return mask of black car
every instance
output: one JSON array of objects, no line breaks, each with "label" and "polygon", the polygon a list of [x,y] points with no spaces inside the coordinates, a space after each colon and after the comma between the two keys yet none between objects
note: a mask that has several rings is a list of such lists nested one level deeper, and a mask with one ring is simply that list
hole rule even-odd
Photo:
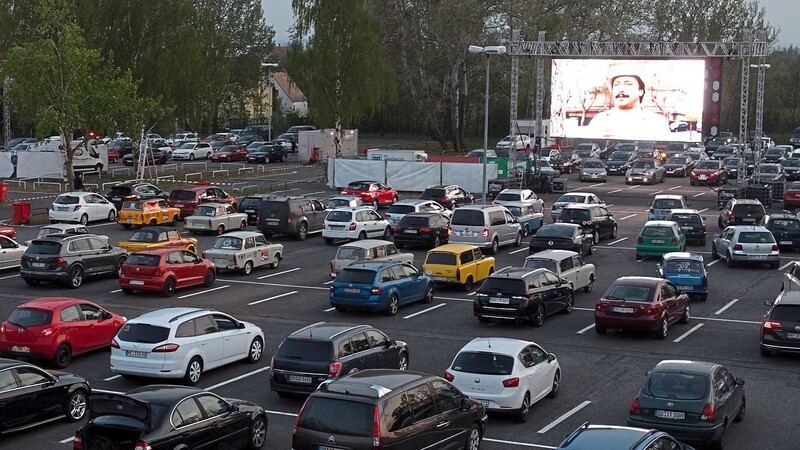
[{"label": "black car", "polygon": [[452,209],[458,206],[474,203],[474,196],[466,191],[458,185],[433,185],[427,187],[420,196],[421,199],[434,200],[436,201],[446,208],[453,210]]},{"label": "black car", "polygon": [[87,398],[91,391],[87,380],[76,375],[58,371],[48,371],[30,363],[9,359],[0,358],[0,420],[0,432],[5,433],[20,430],[65,418],[72,423],[84,419],[87,406]]},{"label": "black car", "polygon": [[710,155],[713,155],[719,147],[723,146],[731,142],[726,138],[718,137],[720,138],[713,138],[709,140],[705,143],[706,152]]},{"label": "black car", "polygon": [[167,200],[168,194],[151,183],[139,181],[130,181],[124,182],[114,185],[111,189],[105,196],[109,201],[113,203],[118,210],[121,208],[123,202],[128,201],[132,201],[156,199],[162,199]]},{"label": "black car", "polygon": [[128,139],[120,139],[109,142],[106,147],[110,150],[114,149],[117,150],[119,158],[124,158],[125,155],[132,153],[134,149],[132,141]]},{"label": "black car", "polygon": [[[160,164],[164,164],[168,161],[169,157],[169,153],[165,151],[160,148],[145,148],[145,165]],[[124,165],[130,166],[134,166],[134,157],[133,153],[129,153],[122,157],[122,161]]]},{"label": "black car", "polygon": [[694,161],[689,156],[672,156],[667,159],[663,166],[665,168],[667,176],[682,177],[686,177],[694,167]]},{"label": "black car", "polygon": [[710,157],[710,159],[717,160],[722,160],[727,157],[738,156],[737,147],[729,146],[725,145],[727,146],[722,146],[718,147],[714,153]]},{"label": "black car", "polygon": [[123,394],[111,393],[95,393],[90,396],[89,421],[74,434],[73,449],[137,449],[160,450],[180,448],[195,449],[203,448],[224,449],[260,449],[265,443],[268,424],[266,413],[263,407],[241,400],[223,398],[210,391],[190,387],[171,385],[148,385]]},{"label": "black car", "polygon": [[572,173],[574,167],[574,163],[572,159],[570,154],[562,153],[558,153],[550,157],[549,161],[552,168],[562,173],[568,174]]},{"label": "black car", "polygon": [[685,236],[687,244],[692,241],[698,245],[705,245],[707,233],[707,229],[703,218],[697,210],[691,209],[672,209],[667,214],[664,220],[676,222]]},{"label": "black car", "polygon": [[118,279],[121,267],[127,258],[127,254],[124,249],[110,246],[107,241],[99,236],[90,234],[79,235],[53,234],[42,238],[34,239],[21,257],[20,266],[20,277],[29,285],[37,285],[42,282],[59,282],[64,283],[71,288],[79,288],[87,277],[100,276],[110,276]]},{"label": "black car", "polygon": [[773,235],[779,247],[790,248],[800,248],[800,219],[795,214],[785,213],[775,213],[765,216],[763,226],[769,230]]},{"label": "black car", "polygon": [[270,197],[262,199],[257,214],[257,229],[269,239],[275,234],[286,234],[294,236],[297,240],[305,240],[309,233],[321,233],[324,227],[324,220],[327,214],[324,203],[316,199],[305,197]]},{"label": "black car", "polygon": [[529,324],[535,327],[542,326],[546,316],[559,312],[569,314],[574,306],[574,295],[570,283],[562,279],[548,269],[533,269],[521,267],[507,267],[496,272],[484,280],[478,289],[473,304],[473,313],[481,323],[487,323],[492,319],[510,320]]},{"label": "black car", "polygon": [[732,225],[761,225],[766,214],[766,210],[759,200],[753,199],[744,199],[732,198],[721,211],[718,220],[718,225],[721,230]]},{"label": "black car", "polygon": [[370,368],[389,368],[407,370],[409,363],[409,353],[408,346],[405,342],[393,340],[385,334],[369,325],[361,325],[319,322],[295,331],[282,342],[273,358],[270,373],[270,388],[282,397],[294,394],[311,394],[323,381]]},{"label": "black car", "polygon": [[248,214],[248,225],[253,225],[257,224],[258,211],[262,202],[266,199],[270,198],[270,195],[249,195],[242,198],[237,207],[237,212]]},{"label": "black car", "polygon": [[605,164],[606,170],[609,175],[615,174],[620,175],[624,175],[630,167],[635,157],[635,153],[623,151],[615,151],[610,155]]},{"label": "black car", "polygon": [[763,155],[763,162],[768,163],[782,163],[784,159],[790,157],[791,152],[784,147],[773,147],[766,150]]},{"label": "black car", "polygon": [[588,233],[592,234],[595,244],[599,243],[600,239],[607,237],[613,239],[617,237],[617,225],[616,221],[605,205],[587,204],[572,204],[563,208],[556,222],[561,223],[572,223],[580,225]]},{"label": "black car", "polygon": [[449,241],[450,225],[449,219],[443,215],[438,213],[422,212],[413,212],[403,216],[399,222],[394,228],[394,241],[397,248],[402,248],[408,245],[421,245],[429,248],[433,248],[446,243]]},{"label": "black car", "polygon": [[542,226],[538,231],[536,235],[532,237],[529,243],[529,255],[539,251],[553,249],[562,249],[574,251],[582,255],[588,255],[593,253],[594,238],[592,233],[587,233],[581,225],[570,223],[555,223]]},{"label": "black car", "polygon": [[[736,179],[738,175],[739,165],[741,161],[741,157],[728,157],[723,160],[723,165],[728,174],[728,178],[732,179]],[[800,170],[800,164],[797,169]],[[800,160],[797,161],[800,163]]]},{"label": "black car", "polygon": [[783,168],[786,180],[787,181],[795,181],[800,180],[800,158],[796,158],[792,157],[783,160],[781,164]]},{"label": "black car", "polygon": [[273,143],[269,142],[257,147],[248,153],[247,158],[247,163],[263,163],[280,162],[285,161],[287,152],[280,143]]},{"label": "black car", "polygon": [[[800,352],[800,333],[797,329],[800,325],[800,291],[783,291],[774,302],[768,301],[771,307],[762,321],[760,337],[760,351],[762,356],[770,356],[776,352],[787,352],[796,353]],[[796,272],[797,264],[792,269]]]},{"label": "black car", "polygon": [[610,449],[649,450],[695,450],[690,446],[676,440],[667,433],[653,429],[592,424],[586,422],[571,434],[558,446],[556,450],[603,450]]}]

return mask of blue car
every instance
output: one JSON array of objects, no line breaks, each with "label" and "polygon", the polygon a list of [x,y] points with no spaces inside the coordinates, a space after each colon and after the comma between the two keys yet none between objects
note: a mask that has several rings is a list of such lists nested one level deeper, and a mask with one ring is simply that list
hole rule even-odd
[{"label": "blue car", "polygon": [[352,309],[375,311],[382,311],[387,315],[392,316],[397,313],[400,305],[420,301],[427,303],[432,303],[434,296],[434,283],[431,277],[422,273],[410,264],[398,261],[385,261],[379,262],[354,263],[344,268],[340,271],[331,285],[329,299],[332,306],[338,311],[345,311]]},{"label": "blue car", "polygon": [[705,301],[708,295],[708,276],[702,255],[694,253],[682,252],[672,252],[663,255],[661,264],[658,265],[658,276],[666,279],[673,283],[680,291]]}]

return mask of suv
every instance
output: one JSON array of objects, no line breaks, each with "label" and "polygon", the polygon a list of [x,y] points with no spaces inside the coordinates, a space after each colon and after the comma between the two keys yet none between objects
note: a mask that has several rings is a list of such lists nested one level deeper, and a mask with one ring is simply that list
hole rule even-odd
[{"label": "suv", "polygon": [[761,225],[766,215],[766,210],[759,200],[753,199],[742,199],[732,198],[721,211],[718,220],[718,225],[721,230],[732,225]]},{"label": "suv", "polygon": [[652,429],[619,426],[601,425],[594,425],[586,422],[573,432],[558,446],[556,450],[588,450],[595,449],[600,450],[609,448],[639,450],[695,450],[690,446],[682,443],[671,437],[668,433]]},{"label": "suv", "polygon": [[235,209],[237,208],[236,198],[217,187],[202,185],[191,185],[172,190],[167,200],[168,206],[180,209],[180,213],[182,217],[193,215],[197,207],[201,203],[211,202],[229,204]]},{"label": "suv", "polygon": [[[800,292],[793,291],[783,291],[774,301],[768,301],[770,308],[762,322],[760,338],[760,350],[762,356],[770,356],[775,352],[800,352],[800,333],[797,328],[800,324]],[[793,265],[792,270],[796,271],[797,265]]]},{"label": "suv", "polygon": [[613,239],[617,237],[617,225],[616,221],[605,205],[589,204],[569,204],[563,208],[556,222],[580,224],[587,233],[591,233],[595,244],[599,243],[600,239],[607,237]]},{"label": "suv", "polygon": [[324,226],[322,231],[322,235],[326,244],[332,244],[335,239],[341,239],[360,240],[373,237],[386,240],[390,240],[392,236],[392,228],[389,222],[383,218],[370,206],[363,206],[355,208],[335,208],[328,213],[324,220]]},{"label": "suv", "polygon": [[273,234],[287,234],[295,236],[299,240],[305,240],[308,234],[322,231],[326,214],[325,205],[317,199],[301,197],[271,197],[263,199],[258,209],[257,224],[258,230],[264,234],[267,239],[271,238]]},{"label": "suv", "polygon": [[508,267],[498,271],[487,278],[478,289],[473,304],[473,313],[481,323],[488,323],[490,319],[512,320],[529,323],[535,327],[542,326],[546,316],[557,312],[570,313],[574,304],[574,297],[571,284],[547,269],[533,269],[521,267]]},{"label": "suv", "polygon": [[248,225],[257,225],[258,221],[258,211],[262,202],[271,197],[268,195],[249,195],[242,198],[241,199],[236,212],[242,213],[246,213],[248,217]]},{"label": "suv", "polygon": [[531,189],[504,189],[496,196],[493,202],[494,204],[503,205],[510,203],[520,203],[532,205],[535,212],[542,213],[544,203]]},{"label": "suv", "polygon": [[675,222],[679,225],[686,238],[686,243],[694,242],[698,245],[705,245],[707,231],[704,219],[696,209],[673,209],[667,213],[665,220]]},{"label": "suv", "polygon": [[449,242],[458,243],[472,244],[484,249],[488,249],[490,254],[496,254],[500,246],[511,244],[518,247],[521,243],[522,233],[520,225],[510,212],[505,207],[498,205],[470,205],[455,209],[450,224],[452,232]]},{"label": "suv", "polygon": [[384,217],[392,226],[396,226],[405,215],[414,212],[432,212],[442,214],[449,218],[453,214],[450,210],[445,208],[437,202],[433,200],[417,199],[405,199],[399,201],[394,204],[384,213]]},{"label": "suv", "polygon": [[299,412],[293,432],[292,445],[293,450],[318,450],[330,445],[356,450],[370,450],[378,448],[390,448],[400,450],[416,450],[424,448],[455,448],[478,449],[485,431],[487,416],[484,406],[479,402],[471,399],[445,380],[435,376],[417,372],[389,370],[366,370],[324,383],[307,400]]},{"label": "suv", "polygon": [[114,185],[111,189],[105,196],[119,211],[124,201],[132,201],[156,199],[167,199],[169,195],[151,183],[140,181],[124,182]]},{"label": "suv", "polygon": [[787,213],[775,213],[765,216],[764,223],[764,227],[768,229],[774,236],[780,247],[795,248],[800,248],[800,219],[794,214],[786,212]]},{"label": "suv", "polygon": [[427,187],[422,193],[420,197],[422,199],[434,200],[446,208],[451,209],[451,210],[458,206],[474,203],[474,196],[466,191],[458,185],[433,185]]},{"label": "suv", "polygon": [[127,257],[127,253],[124,249],[110,246],[107,241],[96,235],[90,234],[77,235],[59,234],[53,234],[42,238],[34,239],[21,258],[20,265],[20,276],[29,285],[36,285],[43,281],[63,282],[73,289],[81,286],[85,278],[89,276],[109,275],[114,278],[118,278],[121,267]]},{"label": "suv", "polygon": [[270,371],[270,388],[282,398],[292,394],[310,394],[324,381],[367,368],[390,368],[406,370],[409,364],[409,352],[407,343],[389,338],[385,333],[368,325],[319,322],[297,330],[283,340],[272,359]]}]

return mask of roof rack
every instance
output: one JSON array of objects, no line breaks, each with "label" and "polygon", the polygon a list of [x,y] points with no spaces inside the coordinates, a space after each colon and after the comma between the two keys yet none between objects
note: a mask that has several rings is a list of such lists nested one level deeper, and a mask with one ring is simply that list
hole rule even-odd
[{"label": "roof rack", "polygon": [[381,398],[393,391],[391,389],[375,384],[368,386],[346,383],[347,382],[334,383],[335,380],[328,379],[322,382],[318,387],[318,391],[339,393],[347,395],[356,395],[373,398]]},{"label": "roof rack", "polygon": [[202,310],[201,308],[192,308],[191,310],[184,312],[173,317],[169,320],[169,324],[177,320],[182,317],[195,313]]},{"label": "roof rack", "polygon": [[295,335],[317,326],[322,325],[326,323],[325,321],[319,321],[321,322],[314,323],[306,326],[292,333],[291,335]]},{"label": "roof rack", "polygon": [[350,327],[332,335],[331,334],[331,338],[334,338],[343,334],[359,328],[362,327],[369,327],[369,325],[356,325],[351,327]]}]

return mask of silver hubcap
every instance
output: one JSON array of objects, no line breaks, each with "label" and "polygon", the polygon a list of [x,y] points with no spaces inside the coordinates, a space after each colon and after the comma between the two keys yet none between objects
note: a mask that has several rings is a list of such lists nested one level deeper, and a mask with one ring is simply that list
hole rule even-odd
[{"label": "silver hubcap", "polygon": [[390,300],[390,311],[394,314],[397,312],[398,308],[398,300],[396,297],[392,297]]},{"label": "silver hubcap", "polygon": [[255,339],[251,345],[250,355],[252,360],[257,361],[260,359],[262,352],[262,345],[260,341]]},{"label": "silver hubcap", "polygon": [[427,290],[426,298],[429,300],[433,300],[434,294],[433,289],[432,287],[428,287]]},{"label": "silver hubcap", "polygon": [[254,447],[261,447],[265,440],[265,436],[266,432],[264,423],[262,420],[258,420],[253,426],[252,435],[252,443]]},{"label": "silver hubcap", "polygon": [[662,335],[665,336],[668,334],[668,323],[666,319],[665,318],[662,322]]},{"label": "silver hubcap", "polygon": [[249,262],[245,264],[244,270],[246,274],[250,274],[252,269],[252,264]]},{"label": "silver hubcap", "polygon": [[70,415],[73,419],[79,419],[83,417],[85,413],[86,409],[86,399],[84,395],[80,394],[77,394],[72,397],[69,407]]},{"label": "silver hubcap", "polygon": [[76,270],[73,274],[72,281],[73,286],[80,286],[82,283],[82,273],[80,270]]},{"label": "silver hubcap", "polygon": [[560,375],[561,374],[557,373],[556,374],[554,377],[552,389],[552,392],[557,392],[559,388],[560,384]]},{"label": "silver hubcap", "polygon": [[690,319],[690,307],[687,303],[687,305],[685,309],[684,316],[686,320]]},{"label": "silver hubcap", "polygon": [[469,445],[469,449],[472,450],[478,450],[480,442],[480,434],[478,430],[477,429],[473,429],[470,434]]},{"label": "silver hubcap", "polygon": [[199,362],[197,361],[192,361],[194,362],[190,363],[189,370],[189,379],[194,383],[195,383],[199,380],[201,373],[201,366]]},{"label": "silver hubcap", "polygon": [[405,356],[401,356],[400,358],[398,370],[407,370],[408,366],[408,360]]}]

